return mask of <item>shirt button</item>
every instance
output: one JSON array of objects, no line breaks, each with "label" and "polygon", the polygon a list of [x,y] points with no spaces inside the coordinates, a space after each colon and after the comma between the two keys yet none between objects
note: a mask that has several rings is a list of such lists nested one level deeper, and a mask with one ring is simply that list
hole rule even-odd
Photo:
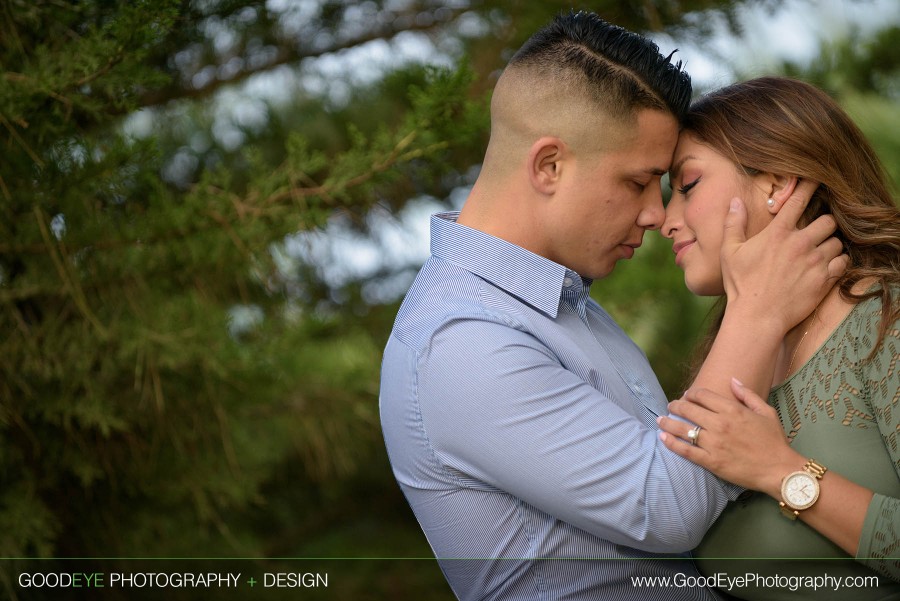
[{"label": "shirt button", "polygon": [[564,288],[565,287],[571,287],[573,284],[573,279],[569,277],[565,277],[563,281]]}]

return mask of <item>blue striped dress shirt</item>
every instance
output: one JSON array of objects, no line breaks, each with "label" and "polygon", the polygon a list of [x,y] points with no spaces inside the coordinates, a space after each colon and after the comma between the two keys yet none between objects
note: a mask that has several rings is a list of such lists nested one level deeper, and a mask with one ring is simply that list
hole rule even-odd
[{"label": "blue striped dress shirt", "polygon": [[[517,246],[455,222],[455,212],[431,216],[432,255],[421,270],[401,306],[383,357],[380,403],[382,428],[393,471],[423,530],[452,589],[459,599],[534,600],[643,599],[711,600],[717,597],[705,586],[686,586],[698,575],[688,554],[729,501],[740,491],[667,450],[657,438],[656,416],[666,413],[667,400],[644,354],[589,295],[589,282],[560,265]],[[671,579],[650,587],[633,579],[654,576]]]}]

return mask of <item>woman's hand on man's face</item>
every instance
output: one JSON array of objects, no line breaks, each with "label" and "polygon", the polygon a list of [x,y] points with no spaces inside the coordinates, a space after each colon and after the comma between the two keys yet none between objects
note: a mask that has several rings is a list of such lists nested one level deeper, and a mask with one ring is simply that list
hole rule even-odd
[{"label": "woman's hand on man's face", "polygon": [[799,323],[811,313],[844,272],[849,264],[849,257],[843,253],[843,244],[832,235],[836,229],[834,218],[829,215],[822,216],[803,228],[796,227],[818,183],[800,180],[773,220],[758,234],[747,240],[746,235],[747,215],[745,205],[738,199],[733,199],[725,223],[725,230],[721,254],[724,285],[729,304],[734,309],[740,308],[755,319],[778,328],[784,333]]}]

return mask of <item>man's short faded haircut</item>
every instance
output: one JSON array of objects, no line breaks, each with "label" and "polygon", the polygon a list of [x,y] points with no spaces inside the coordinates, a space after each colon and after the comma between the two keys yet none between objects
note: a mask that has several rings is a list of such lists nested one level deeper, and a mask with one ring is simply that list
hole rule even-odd
[{"label": "man's short faded haircut", "polygon": [[630,116],[640,109],[668,110],[680,123],[687,113],[692,93],[690,77],[682,68],[681,61],[673,64],[672,55],[662,56],[657,45],[647,38],[607,22],[595,14],[582,11],[559,15],[549,24],[534,34],[516,53],[509,62],[508,67],[513,69],[524,68],[552,82],[556,80],[585,89],[592,99],[612,116]]}]

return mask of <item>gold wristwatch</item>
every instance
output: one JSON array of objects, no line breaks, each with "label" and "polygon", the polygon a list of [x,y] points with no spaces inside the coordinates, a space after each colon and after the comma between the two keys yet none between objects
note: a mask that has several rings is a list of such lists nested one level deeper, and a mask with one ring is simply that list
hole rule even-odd
[{"label": "gold wristwatch", "polygon": [[819,481],[828,469],[809,458],[802,471],[791,472],[783,479],[781,490],[782,501],[779,503],[782,513],[791,520],[796,520],[800,511],[808,509],[813,506],[818,499],[820,492]]}]

